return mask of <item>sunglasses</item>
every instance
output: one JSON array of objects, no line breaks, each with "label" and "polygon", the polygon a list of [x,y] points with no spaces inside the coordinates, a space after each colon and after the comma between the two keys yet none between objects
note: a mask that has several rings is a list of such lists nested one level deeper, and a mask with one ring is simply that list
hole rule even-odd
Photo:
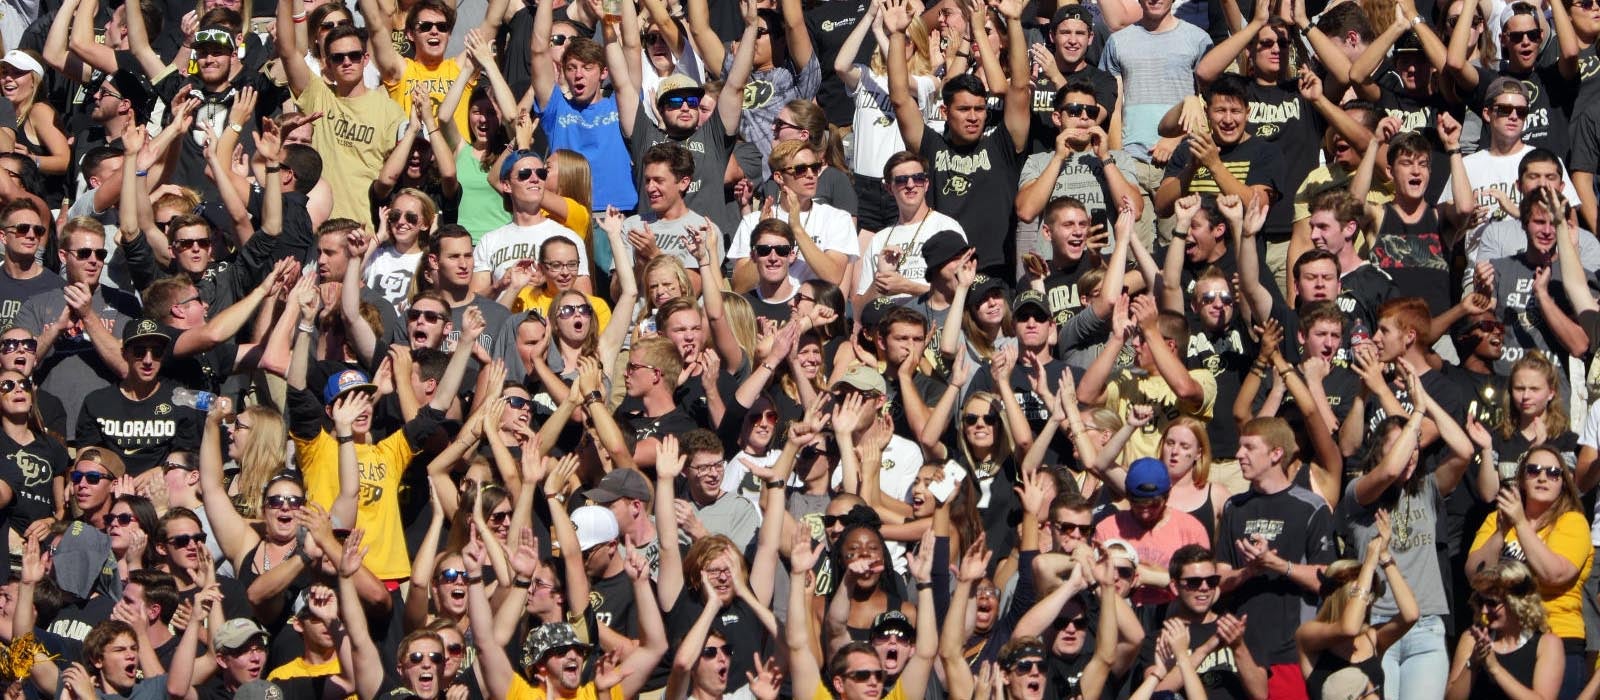
[{"label": "sunglasses", "polygon": [[841,523],[845,516],[838,515],[824,514],[822,518],[825,527],[833,527]]},{"label": "sunglasses", "polygon": [[523,410],[530,408],[532,405],[532,400],[529,398],[517,396],[504,397],[507,406],[514,409]]},{"label": "sunglasses", "polygon": [[772,130],[775,135],[785,129],[792,129],[798,131],[804,131],[801,127],[795,124],[791,123],[779,118],[774,118]]},{"label": "sunglasses", "polygon": [[1137,571],[1136,567],[1130,566],[1119,566],[1114,568],[1119,578],[1130,579],[1136,575]]},{"label": "sunglasses", "polygon": [[438,323],[447,320],[448,316],[444,313],[428,310],[416,309],[414,308],[407,311],[406,316],[408,321],[415,321],[419,319],[423,319],[429,323]]},{"label": "sunglasses", "polygon": [[267,507],[281,510],[286,509],[291,510],[300,508],[306,503],[306,498],[302,496],[293,496],[273,495],[266,498],[264,502]]},{"label": "sunglasses", "polygon": [[920,185],[926,184],[930,178],[926,172],[920,172],[909,174],[892,176],[891,180],[894,186],[899,187],[903,187],[909,184],[914,183]]},{"label": "sunglasses", "polygon": [[1209,304],[1219,300],[1226,304],[1230,304],[1234,302],[1234,297],[1231,292],[1221,291],[1209,291],[1201,294],[1200,299],[1202,303]]},{"label": "sunglasses", "polygon": [[1573,7],[1584,9],[1590,9],[1600,4],[1600,0],[1575,0],[1572,4]]},{"label": "sunglasses", "polygon": [[181,549],[187,547],[191,544],[204,545],[207,541],[207,535],[203,532],[187,534],[173,536],[167,539],[169,547]]},{"label": "sunglasses", "polygon": [[125,345],[122,352],[128,357],[136,359],[142,359],[146,357],[154,357],[159,358],[164,352],[164,347],[158,345],[147,343]]},{"label": "sunglasses", "polygon": [[1199,576],[1183,577],[1179,579],[1180,586],[1190,591],[1217,588],[1220,584],[1221,577],[1218,575],[1211,575],[1209,576]]},{"label": "sunglasses", "polygon": [[452,31],[453,25],[444,21],[419,21],[416,25],[416,31],[419,33],[429,33],[434,31],[438,31],[444,33],[448,33]]},{"label": "sunglasses", "polygon": [[403,218],[408,224],[417,225],[420,221],[420,217],[416,212],[395,210],[391,210],[388,215],[389,222],[394,223],[398,222]]},{"label": "sunglasses", "polygon": [[77,260],[85,261],[92,257],[101,262],[105,261],[108,257],[109,253],[105,249],[85,247],[70,251]]},{"label": "sunglasses", "polygon": [[765,37],[770,35],[770,29],[766,27],[757,27],[757,38]]},{"label": "sunglasses", "polygon": [[411,664],[419,664],[425,659],[429,660],[436,664],[442,664],[445,658],[443,653],[437,652],[414,652],[409,653],[408,658]]},{"label": "sunglasses", "polygon": [[208,238],[195,238],[191,239],[173,239],[172,246],[174,250],[181,251],[192,249],[209,250],[212,246],[212,241]]},{"label": "sunglasses", "polygon": [[72,471],[69,476],[72,483],[77,484],[86,480],[92,486],[97,485],[104,481],[110,480],[115,477],[107,473],[99,472],[94,472]]},{"label": "sunglasses", "polygon": [[1521,105],[1501,104],[1494,104],[1492,107],[1492,112],[1494,116],[1504,118],[1514,116],[1521,118],[1526,118],[1530,111],[1528,106]]},{"label": "sunglasses", "polygon": [[[1484,19],[1480,16],[1474,16],[1471,22],[1471,26],[1475,29],[1482,28],[1485,24]],[[1446,27],[1453,30],[1460,18],[1460,14],[1446,19]],[[1591,4],[1596,0],[1579,0],[1582,2],[1586,2]],[[1581,7],[1582,5],[1576,5]]]},{"label": "sunglasses", "polygon": [[1042,672],[1044,668],[1044,662],[1040,659],[1027,659],[1014,662],[1010,669],[1013,673],[1022,674],[1030,674],[1036,671]]},{"label": "sunglasses", "polygon": [[887,629],[875,633],[873,636],[874,641],[881,642],[887,642],[893,640],[905,640],[909,638],[908,632],[901,629]]},{"label": "sunglasses", "polygon": [[778,415],[776,411],[771,409],[767,409],[759,412],[749,414],[751,421],[756,423],[769,422],[776,423],[778,419]]},{"label": "sunglasses", "polygon": [[557,34],[553,34],[550,38],[550,43],[555,46],[562,46],[571,38],[575,35]]},{"label": "sunglasses", "polygon": [[17,352],[19,349],[31,353],[37,351],[38,343],[36,339],[29,338],[27,339],[6,339],[0,342],[0,353],[8,353]]},{"label": "sunglasses", "polygon": [[174,218],[170,218],[164,221],[158,220],[154,222],[159,231],[166,233]]},{"label": "sunglasses", "polygon": [[1076,530],[1079,535],[1087,539],[1092,536],[1094,530],[1094,526],[1090,524],[1078,524],[1065,521],[1056,521],[1052,525],[1057,531],[1063,534],[1068,534]]},{"label": "sunglasses", "polygon": [[44,225],[22,223],[9,226],[6,230],[15,235],[27,236],[30,235],[38,237],[42,237],[46,234],[48,229]]},{"label": "sunglasses", "polygon": [[126,526],[132,523],[135,519],[133,515],[129,513],[123,513],[119,514],[106,514],[103,519],[104,526],[108,528],[114,525]]},{"label": "sunglasses", "polygon": [[532,168],[521,168],[516,172],[515,179],[519,182],[524,182],[535,176],[542,181],[547,177],[548,169],[544,167]]},{"label": "sunglasses", "polygon": [[643,43],[648,44],[652,44],[659,40],[661,40],[663,36],[660,32],[654,31],[650,31],[642,34],[641,37]]},{"label": "sunglasses", "polygon": [[451,643],[446,645],[446,650],[449,655],[453,657],[458,657],[464,655],[464,645],[459,643]]},{"label": "sunglasses", "polygon": [[1061,623],[1063,629],[1087,630],[1090,624],[1087,615],[1080,615],[1073,617],[1064,619]]},{"label": "sunglasses", "polygon": [[199,30],[194,37],[193,44],[219,43],[231,46],[233,42],[233,38],[227,31],[216,29]]},{"label": "sunglasses", "polygon": [[703,649],[700,656],[705,660],[713,660],[719,655],[731,657],[727,645],[716,645],[714,646],[708,646]]},{"label": "sunglasses", "polygon": [[847,671],[843,674],[846,679],[852,682],[863,683],[870,681],[883,682],[886,676],[885,672],[881,669],[856,669]]},{"label": "sunglasses", "polygon": [[358,63],[365,58],[366,54],[365,50],[354,50],[346,52],[329,53],[328,58],[329,62],[334,65],[342,65],[348,63]]},{"label": "sunglasses", "polygon": [[491,513],[486,516],[486,520],[491,524],[496,525],[506,522],[512,517],[512,511],[500,511]]},{"label": "sunglasses", "polygon": [[626,368],[628,372],[633,372],[642,369],[647,369],[659,372],[660,370],[652,366],[638,363],[629,362]]},{"label": "sunglasses", "polygon": [[999,413],[994,411],[985,414],[965,413],[962,417],[964,425],[970,427],[978,425],[981,421],[984,425],[991,426],[995,426],[999,424]]},{"label": "sunglasses", "polygon": [[1505,603],[1504,599],[1492,597],[1474,595],[1474,607],[1480,609],[1492,609],[1497,608]]},{"label": "sunglasses", "polygon": [[[1026,321],[1042,323],[1046,323],[1050,321],[1050,316],[1042,310],[1032,307],[1030,307],[1014,314],[1014,320],[1018,322]],[[997,294],[1002,292],[996,290]]]},{"label": "sunglasses", "polygon": [[1098,105],[1093,104],[1071,103],[1067,103],[1060,106],[1057,111],[1065,112],[1070,117],[1086,117],[1090,119],[1097,119],[1100,113],[1101,109]]},{"label": "sunglasses", "polygon": [[1516,32],[1506,32],[1505,36],[1511,44],[1517,44],[1526,41],[1536,43],[1542,40],[1542,30],[1538,29]]},{"label": "sunglasses", "polygon": [[564,319],[579,315],[590,317],[594,316],[594,309],[592,305],[586,303],[584,304],[572,304],[560,306],[557,311],[557,317]]},{"label": "sunglasses", "polygon": [[690,108],[698,108],[701,101],[701,97],[697,95],[691,95],[687,96],[679,95],[675,95],[662,98],[662,104],[666,109],[671,110],[679,109],[686,106]]},{"label": "sunglasses", "polygon": [[792,176],[803,176],[807,175],[814,176],[820,173],[823,167],[823,163],[811,163],[807,164],[800,164],[789,166],[783,171]]},{"label": "sunglasses", "polygon": [[436,581],[446,583],[454,583],[464,581],[468,575],[466,571],[453,568],[446,568],[438,573],[435,578]]},{"label": "sunglasses", "polygon": [[1265,50],[1275,48],[1279,45],[1278,39],[1273,39],[1259,40],[1255,42],[1255,48],[1258,50]]},{"label": "sunglasses", "polygon": [[781,257],[788,257],[793,251],[795,246],[788,244],[769,245],[763,244],[758,244],[753,246],[755,252],[757,257],[764,257],[769,255],[775,253]]},{"label": "sunglasses", "polygon": [[337,20],[335,21],[325,21],[320,24],[321,29],[324,31],[330,31],[342,26],[353,26],[353,20]]},{"label": "sunglasses", "polygon": [[20,387],[25,391],[30,392],[34,390],[35,386],[30,378],[25,378],[18,380],[0,380],[0,394],[7,394]]},{"label": "sunglasses", "polygon": [[1549,466],[1533,464],[1525,464],[1524,471],[1525,475],[1530,478],[1536,478],[1540,476],[1544,476],[1557,481],[1561,479],[1565,469],[1561,466]]}]

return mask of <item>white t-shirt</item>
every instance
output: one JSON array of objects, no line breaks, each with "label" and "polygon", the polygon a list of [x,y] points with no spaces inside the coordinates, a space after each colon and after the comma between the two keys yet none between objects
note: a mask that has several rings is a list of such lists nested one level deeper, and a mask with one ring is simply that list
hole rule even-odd
[{"label": "white t-shirt", "polygon": [[[800,212],[800,221],[805,231],[822,250],[844,253],[851,261],[859,257],[859,248],[857,244],[855,223],[847,212],[826,204],[814,203],[810,211]],[[762,219],[761,212],[755,211],[743,217],[729,247],[728,259],[736,260],[751,258],[751,236],[755,227]],[[818,278],[801,254],[797,256],[790,269],[790,275],[797,280],[804,281]],[[774,217],[788,223],[788,213],[779,209],[774,212]]]},{"label": "white t-shirt", "polygon": [[[1517,186],[1519,165],[1524,156],[1535,147],[1524,143],[1520,149],[1511,155],[1497,156],[1485,149],[1464,157],[1464,166],[1478,206],[1488,206],[1493,213],[1486,221],[1469,231],[1465,240],[1465,252],[1468,259],[1478,260],[1478,247],[1486,228],[1489,224],[1515,214],[1503,211],[1490,191],[1497,190],[1507,195],[1512,202],[1520,203],[1522,198]],[[1573,206],[1578,206],[1578,198],[1569,176],[1563,168],[1563,194]],[[1453,202],[1452,182],[1448,180],[1439,201],[1441,205]]]},{"label": "white t-shirt", "polygon": [[[856,68],[860,70],[860,79],[855,90],[850,95],[855,104],[853,120],[853,155],[850,167],[859,176],[881,178],[884,165],[894,153],[906,150],[897,122],[896,115],[889,97],[887,76],[872,72],[867,64],[857,64]],[[911,75],[911,90],[918,105],[924,107],[933,101],[937,86],[931,76]]]},{"label": "white t-shirt", "polygon": [[956,220],[932,209],[922,222],[911,224],[897,224],[886,228],[874,234],[869,242],[865,257],[858,266],[860,271],[856,293],[864,295],[871,287],[875,278],[880,253],[887,247],[898,247],[901,251],[900,274],[913,282],[927,283],[927,265],[921,250],[923,244],[935,234],[945,230],[953,230],[966,238],[964,230]]},{"label": "white t-shirt", "polygon": [[423,255],[421,250],[407,254],[401,254],[390,244],[385,244],[370,259],[363,273],[363,279],[366,286],[375,290],[399,310],[403,310],[408,301],[407,295],[417,267]]},{"label": "white t-shirt", "polygon": [[761,512],[761,491],[758,487],[756,491],[741,490],[741,484],[750,472],[750,465],[766,469],[772,467],[781,455],[781,450],[769,449],[766,454],[758,456],[742,451],[727,461],[722,486],[723,492],[737,494],[749,500]]},{"label": "white t-shirt", "polygon": [[578,248],[579,276],[588,276],[589,265],[583,241],[569,229],[548,219],[537,224],[532,226],[520,226],[513,222],[488,232],[480,239],[473,252],[474,264],[473,273],[491,271],[493,279],[499,279],[513,263],[523,260],[537,260],[540,246],[551,237],[560,236],[570,241]]}]

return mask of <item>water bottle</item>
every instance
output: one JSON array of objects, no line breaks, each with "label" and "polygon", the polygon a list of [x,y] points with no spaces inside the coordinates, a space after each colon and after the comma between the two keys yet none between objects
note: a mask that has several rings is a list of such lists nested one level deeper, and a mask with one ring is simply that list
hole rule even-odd
[{"label": "water bottle", "polygon": [[179,406],[192,408],[202,412],[208,412],[217,395],[210,392],[194,390],[180,387],[173,390],[173,403]]}]

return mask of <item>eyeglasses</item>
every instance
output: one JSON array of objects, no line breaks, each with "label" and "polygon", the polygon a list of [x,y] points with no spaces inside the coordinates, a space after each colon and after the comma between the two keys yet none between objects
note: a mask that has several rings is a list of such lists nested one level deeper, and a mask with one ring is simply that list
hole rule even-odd
[{"label": "eyeglasses", "polygon": [[662,104],[666,109],[671,110],[679,109],[686,106],[690,108],[698,108],[701,101],[701,97],[697,95],[672,95],[662,99]]},{"label": "eyeglasses", "polygon": [[122,95],[114,90],[102,85],[99,90],[99,94],[102,96],[109,97],[115,100],[120,100],[124,99]]},{"label": "eyeglasses", "polygon": [[1133,566],[1118,566],[1114,568],[1119,578],[1129,579],[1133,578],[1137,572],[1137,568]]},{"label": "eyeglasses", "polygon": [[366,57],[367,52],[363,50],[352,50],[354,51],[329,53],[328,56],[329,63],[336,65],[343,65],[347,63],[358,63]]},{"label": "eyeglasses", "polygon": [[1067,618],[1061,621],[1061,625],[1063,629],[1069,629],[1085,630],[1089,628],[1089,621],[1087,615],[1078,615],[1078,616]]},{"label": "eyeglasses", "polygon": [[319,25],[323,31],[330,31],[339,27],[346,26],[353,26],[353,21],[346,19],[347,20],[324,21]]},{"label": "eyeglasses", "polygon": [[575,37],[575,35],[557,34],[552,34],[550,38],[550,43],[555,46],[563,46],[570,39]]},{"label": "eyeglasses", "polygon": [[579,264],[577,260],[563,262],[553,261],[545,261],[540,264],[551,271],[562,272],[574,272],[578,270]]},{"label": "eyeglasses", "polygon": [[533,401],[529,398],[517,396],[503,397],[508,407],[519,410],[530,409]]},{"label": "eyeglasses", "polygon": [[701,658],[704,660],[713,660],[719,655],[731,658],[727,645],[715,645],[713,646],[707,646],[701,651]]},{"label": "eyeglasses", "polygon": [[0,354],[9,354],[20,350],[31,353],[36,352],[38,347],[38,342],[36,339],[28,338],[26,339],[10,339],[0,340]]},{"label": "eyeglasses", "polygon": [[459,643],[450,643],[446,645],[446,650],[449,656],[456,657],[462,656],[464,653],[464,645]]},{"label": "eyeglasses", "polygon": [[1058,107],[1057,111],[1064,112],[1070,117],[1086,117],[1090,119],[1097,119],[1100,113],[1101,108],[1095,104],[1071,103],[1067,103]]},{"label": "eyeglasses", "polygon": [[391,223],[397,223],[403,218],[408,224],[415,225],[419,224],[420,220],[420,216],[416,212],[396,210],[391,210],[388,215],[388,221]]},{"label": "eyeglasses", "polygon": [[0,380],[0,394],[8,394],[19,387],[28,392],[33,391],[35,387],[31,378],[25,378],[18,380]]},{"label": "eyeglasses", "polygon": [[784,169],[787,174],[797,177],[802,176],[814,176],[820,173],[823,167],[823,163],[794,164]]},{"label": "eyeglasses", "polygon": [[6,230],[14,235],[42,237],[46,235],[48,230],[45,226],[38,224],[33,224],[21,223],[6,227]]},{"label": "eyeglasses", "polygon": [[1219,585],[1222,578],[1218,575],[1212,575],[1208,576],[1199,576],[1183,577],[1179,579],[1180,585],[1184,588],[1191,591],[1208,589],[1216,589]]},{"label": "eyeglasses", "polygon": [[1529,30],[1516,32],[1505,32],[1505,36],[1510,44],[1517,44],[1526,41],[1534,43],[1539,43],[1542,39],[1542,30],[1538,29],[1533,29]]},{"label": "eyeglasses", "polygon": [[1231,292],[1214,290],[1205,292],[1200,295],[1201,302],[1205,304],[1210,304],[1220,300],[1225,304],[1233,304],[1234,298]]},{"label": "eyeglasses", "polygon": [[532,168],[521,168],[516,172],[515,177],[516,181],[520,182],[524,182],[535,176],[542,181],[548,176],[548,169],[544,167]]},{"label": "eyeglasses", "polygon": [[558,318],[565,319],[580,315],[590,317],[594,316],[594,309],[592,305],[587,303],[583,304],[575,304],[563,305],[558,308],[557,313]]},{"label": "eyeglasses", "polygon": [[1012,673],[1021,674],[1030,674],[1036,671],[1042,672],[1044,665],[1042,659],[1025,659],[1014,662],[1010,669]]},{"label": "eyeglasses", "polygon": [[626,368],[628,372],[633,372],[642,369],[648,369],[653,371],[660,372],[659,369],[652,366],[633,362],[629,362]]},{"label": "eyeglasses", "polygon": [[113,479],[114,477],[108,473],[96,472],[72,471],[69,476],[72,483],[77,484],[86,481],[92,486],[100,484],[101,482]]},{"label": "eyeglasses", "polygon": [[85,261],[92,257],[101,262],[105,261],[108,257],[109,253],[106,249],[85,247],[71,251],[78,261]]},{"label": "eyeglasses", "polygon": [[114,525],[126,526],[132,523],[135,519],[131,513],[122,513],[118,514],[108,514],[103,517],[104,526],[108,528]]},{"label": "eyeglasses", "polygon": [[173,239],[172,246],[174,250],[181,251],[191,249],[209,250],[212,246],[212,240],[208,237],[206,238],[178,239]]},{"label": "eyeglasses", "polygon": [[691,465],[688,467],[692,471],[702,473],[720,470],[724,468],[726,463],[725,461],[718,461],[707,463]]},{"label": "eyeglasses", "polygon": [[1094,526],[1090,524],[1079,524],[1066,521],[1057,521],[1052,523],[1052,527],[1058,532],[1062,534],[1069,534],[1074,531],[1084,538],[1088,538],[1092,536],[1094,530]]},{"label": "eyeglasses", "polygon": [[855,669],[846,671],[843,675],[846,679],[852,682],[861,683],[865,683],[869,681],[875,681],[881,684],[884,680],[886,675],[882,669]]},{"label": "eyeglasses", "polygon": [[1504,118],[1515,116],[1520,119],[1526,118],[1530,111],[1528,106],[1524,105],[1515,105],[1511,104],[1497,103],[1492,106],[1492,112],[1494,116]]},{"label": "eyeglasses", "polygon": [[509,521],[513,513],[509,511],[499,511],[490,513],[486,518],[487,522],[493,525],[498,525]]},{"label": "eyeglasses", "polygon": [[991,597],[998,598],[1001,592],[997,587],[991,586],[982,586],[975,590],[975,597]]},{"label": "eyeglasses", "polygon": [[207,535],[203,532],[196,533],[177,535],[167,538],[167,543],[169,547],[181,549],[190,546],[191,544],[204,545],[207,541]]},{"label": "eyeglasses", "polygon": [[465,580],[468,575],[466,571],[453,568],[446,568],[438,573],[435,577],[436,581],[444,583],[456,583]]},{"label": "eyeglasses", "polygon": [[879,642],[886,642],[896,640],[906,640],[909,636],[908,632],[902,629],[887,629],[876,632],[873,636],[873,640]]},{"label": "eyeglasses", "polygon": [[1564,471],[1564,467],[1558,465],[1552,466],[1540,465],[1530,463],[1524,466],[1524,472],[1527,477],[1534,478],[1544,476],[1557,481],[1561,480]]},{"label": "eyeglasses", "polygon": [[274,495],[264,498],[264,504],[270,508],[284,510],[292,510],[302,508],[307,499],[302,496],[294,496]]},{"label": "eyeglasses", "polygon": [[785,129],[790,129],[798,131],[804,131],[804,129],[798,125],[786,121],[780,118],[774,118],[772,130],[775,135]]},{"label": "eyeglasses", "polygon": [[422,319],[429,323],[438,323],[447,320],[448,316],[444,313],[435,311],[412,308],[407,310],[406,317],[408,321],[414,321]]},{"label": "eyeglasses", "polygon": [[970,413],[964,413],[962,417],[964,425],[971,427],[978,425],[981,421],[984,425],[991,426],[998,425],[1000,417],[998,411],[993,411],[984,414]]},{"label": "eyeglasses", "polygon": [[425,659],[429,660],[436,664],[442,664],[445,658],[443,653],[439,652],[423,652],[413,651],[408,656],[410,664],[419,664]]},{"label": "eyeglasses", "polygon": [[903,187],[909,184],[914,183],[920,185],[926,184],[929,179],[927,172],[920,172],[908,174],[892,176],[891,180],[894,186],[899,187]]},{"label": "eyeglasses", "polygon": [[759,244],[752,246],[757,257],[765,257],[774,253],[781,257],[788,257],[793,251],[795,246],[788,244],[778,244],[774,245]]}]

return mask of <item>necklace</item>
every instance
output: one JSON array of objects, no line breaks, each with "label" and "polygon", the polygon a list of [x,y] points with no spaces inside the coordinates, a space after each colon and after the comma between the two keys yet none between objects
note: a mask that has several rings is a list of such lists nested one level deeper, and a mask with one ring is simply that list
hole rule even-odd
[{"label": "necklace", "polygon": [[[906,249],[908,251],[918,251],[917,244],[922,229],[928,219],[931,218],[931,210],[917,223],[917,226]],[[907,258],[907,254],[903,253],[897,257],[894,269],[897,273]]]}]

